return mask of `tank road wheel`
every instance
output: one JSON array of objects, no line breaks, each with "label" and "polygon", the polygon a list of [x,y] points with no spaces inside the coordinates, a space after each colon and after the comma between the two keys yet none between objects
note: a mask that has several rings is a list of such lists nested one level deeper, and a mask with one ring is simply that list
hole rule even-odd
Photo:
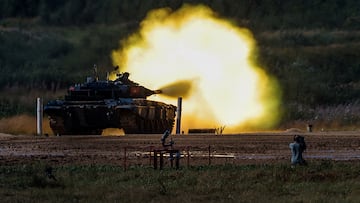
[{"label": "tank road wheel", "polygon": [[[136,129],[132,129],[132,131],[130,132],[135,133],[148,134],[152,134],[154,133],[153,128],[152,120],[148,120],[140,118],[142,119],[138,120],[137,124],[137,128]],[[129,129],[127,131],[130,135]]]},{"label": "tank road wheel", "polygon": [[140,131],[137,125],[138,124],[134,124],[132,125],[128,125],[125,127],[124,125],[123,129],[126,135],[127,134],[137,134],[144,133]]},{"label": "tank road wheel", "polygon": [[155,132],[156,124],[155,120],[151,120],[150,123],[150,128],[149,132],[154,133]]},{"label": "tank road wheel", "polygon": [[163,133],[163,131],[161,127],[161,121],[159,120],[152,120],[150,121],[151,123],[150,127],[151,126],[149,130],[149,133],[154,134]]},{"label": "tank road wheel", "polygon": [[101,135],[103,130],[101,129],[87,129],[80,128],[76,129],[76,134],[83,135]]},{"label": "tank road wheel", "polygon": [[153,133],[157,133],[158,131],[158,120],[154,120]]},{"label": "tank road wheel", "polygon": [[89,129],[88,134],[89,135],[102,135],[103,130],[101,129]]},{"label": "tank road wheel", "polygon": [[168,130],[172,130],[168,128],[167,121],[165,120],[161,120],[162,126],[163,131]]},{"label": "tank road wheel", "polygon": [[130,126],[129,124],[126,128],[124,127],[125,134],[155,134],[162,133],[166,130],[171,130],[173,127],[173,121],[169,120],[158,119],[154,120],[148,120],[141,118],[139,118],[136,122],[136,123]]},{"label": "tank road wheel", "polygon": [[144,131],[147,132],[151,133],[152,131],[152,125],[151,120],[144,120]]},{"label": "tank road wheel", "polygon": [[118,118],[120,119],[119,123],[117,127],[120,128],[122,128],[125,134],[135,134],[139,133],[138,124],[139,126],[139,118],[135,115],[129,114],[125,112],[122,112],[122,116]]},{"label": "tank road wheel", "polygon": [[61,134],[65,134],[72,135],[78,134],[79,131],[76,126],[77,126],[75,122],[71,117],[67,117],[66,119],[65,117],[64,124],[64,132]]},{"label": "tank road wheel", "polygon": [[169,129],[173,129],[174,125],[174,120],[167,120],[167,128]]},{"label": "tank road wheel", "polygon": [[145,124],[145,120],[141,118],[139,118],[137,122],[137,127],[139,132],[147,132],[147,130]]},{"label": "tank road wheel", "polygon": [[165,130],[163,125],[162,120],[157,120],[156,131],[158,133],[163,133]]},{"label": "tank road wheel", "polygon": [[78,120],[72,117],[66,117],[64,121],[63,122],[63,126],[61,132],[58,133],[61,135],[63,134],[68,135],[101,135],[103,130],[102,129],[92,128],[88,128],[80,127],[79,122]]},{"label": "tank road wheel", "polygon": [[94,135],[102,135],[103,129],[97,129],[95,130],[94,131]]},{"label": "tank road wheel", "polygon": [[60,135],[64,133],[65,131],[64,126],[64,122],[62,118],[60,117],[50,117],[49,122],[50,127],[52,130],[55,136],[56,135]]}]

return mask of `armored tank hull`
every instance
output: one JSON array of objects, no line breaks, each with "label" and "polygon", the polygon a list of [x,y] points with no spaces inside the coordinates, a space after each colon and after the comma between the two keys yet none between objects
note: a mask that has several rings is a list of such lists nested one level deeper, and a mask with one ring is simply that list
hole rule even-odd
[{"label": "armored tank hull", "polygon": [[48,115],[51,129],[55,135],[72,135],[76,134],[83,135],[98,135],[102,133],[103,129],[110,128],[116,128],[123,129],[126,134],[155,134],[162,133],[167,130],[172,130],[174,125],[176,110],[176,106],[146,99],[150,95],[160,93],[160,91],[153,91],[138,85],[132,82],[126,82],[121,80],[111,81],[90,81],[90,82],[70,87],[67,94],[63,100],[53,100],[48,102],[44,107],[44,113]]}]

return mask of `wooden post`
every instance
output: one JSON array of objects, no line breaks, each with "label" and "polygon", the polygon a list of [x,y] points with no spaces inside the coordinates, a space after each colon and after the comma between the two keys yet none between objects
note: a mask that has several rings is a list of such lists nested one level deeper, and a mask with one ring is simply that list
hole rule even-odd
[{"label": "wooden post", "polygon": [[124,166],[124,171],[126,171],[127,167],[127,149],[128,148],[124,147],[124,163],[123,168]]},{"label": "wooden post", "polygon": [[169,153],[169,157],[170,163],[171,168],[173,168],[174,164],[174,160],[175,158],[175,163],[176,169],[178,169],[180,165],[180,159],[181,157],[180,150],[170,149],[171,150],[165,149],[161,150],[153,150],[154,156],[154,169],[157,169],[158,167],[157,165],[158,161],[158,156],[159,154],[159,168],[161,171],[164,167],[164,156],[168,153]]},{"label": "wooden post", "polygon": [[154,168],[156,171],[157,167],[157,152],[158,151],[154,150]]},{"label": "wooden post", "polygon": [[189,148],[191,147],[187,146],[187,166],[189,169],[190,165],[190,155]]},{"label": "wooden post", "polygon": [[211,148],[209,144],[208,149],[208,165],[211,165]]},{"label": "wooden post", "polygon": [[149,148],[149,162],[151,166],[152,162],[152,159],[151,154],[153,150],[153,148],[151,145]]},{"label": "wooden post", "polygon": [[159,169],[162,170],[163,168],[163,152],[160,151],[160,164]]},{"label": "wooden post", "polygon": [[179,97],[178,100],[177,112],[176,125],[176,134],[178,135],[180,134],[181,126],[181,120],[182,104],[182,97]]},{"label": "wooden post", "polygon": [[179,163],[181,156],[180,151],[177,151],[176,154],[176,169],[180,169],[179,168],[180,163]]},{"label": "wooden post", "polygon": [[173,155],[173,151],[170,151],[170,157],[169,155],[170,163],[170,167],[173,168],[173,159],[174,159]]},{"label": "wooden post", "polygon": [[37,135],[41,136],[43,133],[43,125],[42,127],[43,119],[43,107],[42,98],[37,98]]}]

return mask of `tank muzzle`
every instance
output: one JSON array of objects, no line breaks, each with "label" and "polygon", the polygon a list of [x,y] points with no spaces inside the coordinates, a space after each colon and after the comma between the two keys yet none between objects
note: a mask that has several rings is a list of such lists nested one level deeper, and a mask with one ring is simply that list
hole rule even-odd
[{"label": "tank muzzle", "polygon": [[161,94],[162,92],[162,90],[156,90],[155,89],[154,94]]}]

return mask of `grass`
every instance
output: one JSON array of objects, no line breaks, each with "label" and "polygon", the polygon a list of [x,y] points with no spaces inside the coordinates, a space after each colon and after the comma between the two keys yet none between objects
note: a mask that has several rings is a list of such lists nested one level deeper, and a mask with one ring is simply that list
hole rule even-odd
[{"label": "grass", "polygon": [[0,166],[0,195],[4,202],[105,202],[238,202],[358,202],[360,198],[360,174],[359,170],[360,162],[346,162],[316,161],[305,167],[292,168],[286,164],[246,165],[204,166],[200,167],[184,168],[177,170],[166,169],[161,171],[157,171],[151,168],[135,167],[125,171],[121,167],[101,165],[73,166],[60,166],[55,168],[53,173],[57,181],[48,178],[43,170],[47,167],[42,163],[30,165]]}]

